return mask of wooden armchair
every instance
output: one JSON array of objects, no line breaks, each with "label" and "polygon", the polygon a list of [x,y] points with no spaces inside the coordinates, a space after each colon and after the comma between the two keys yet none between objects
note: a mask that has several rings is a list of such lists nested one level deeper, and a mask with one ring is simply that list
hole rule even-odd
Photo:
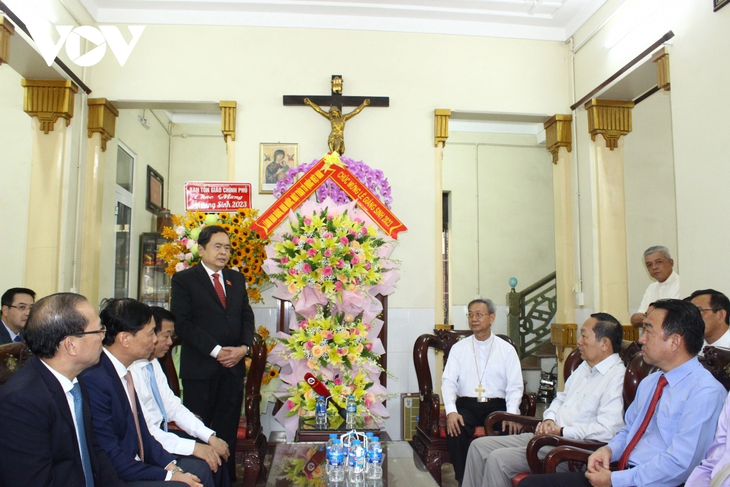
[{"label": "wooden armchair", "polygon": [[[251,356],[252,360],[245,386],[245,402],[244,406],[245,416],[241,418],[235,448],[237,463],[243,463],[244,471],[243,485],[255,485],[259,476],[266,477],[266,469],[264,462],[266,454],[267,440],[262,428],[260,418],[260,405],[262,397],[260,393],[262,378],[266,366],[267,356],[267,347],[262,337],[255,333]],[[239,454],[241,458],[239,462]]]},{"label": "wooden armchair", "polygon": [[[705,347],[703,356],[698,357],[701,363],[707,370],[711,372],[716,379],[724,385],[726,389],[730,389],[730,376],[727,369],[730,364],[730,350],[718,347]],[[589,455],[598,448],[588,449],[582,446],[565,445],[554,449],[547,455],[543,463],[543,468],[545,473],[553,473],[562,462],[568,461],[586,463]],[[627,368],[627,378],[629,371]]]},{"label": "wooden armchair", "polygon": [[[266,475],[266,469],[264,463],[266,452],[267,440],[263,432],[260,419],[261,383],[267,360],[267,347],[263,340],[258,334],[254,334],[254,341],[251,352],[251,366],[247,376],[245,386],[244,413],[240,419],[235,448],[231,448],[236,456],[236,463],[244,466],[244,485],[255,485],[258,478]],[[175,346],[180,344],[180,339],[175,335],[170,350],[160,361],[162,368],[166,375],[170,387],[179,397],[180,391],[178,376],[172,357],[172,350]],[[175,426],[171,422],[171,427]]]},{"label": "wooden armchair", "polygon": [[19,370],[24,366],[33,355],[29,348],[22,342],[0,345],[0,388]]},{"label": "wooden armchair", "polygon": [[[450,461],[448,451],[445,425],[442,425],[440,396],[433,392],[433,383],[432,376],[428,361],[428,349],[432,348],[442,351],[444,355],[444,365],[448,359],[451,348],[460,338],[471,335],[471,331],[464,331],[438,330],[435,335],[429,334],[421,335],[414,344],[413,356],[418,382],[420,400],[418,425],[412,443],[413,449],[423,462],[435,480],[441,485],[441,465]],[[536,407],[536,400],[534,395],[524,394],[520,410],[526,416],[535,415]],[[475,437],[484,436],[485,432],[483,428],[476,428]],[[496,335],[509,342],[514,346],[514,342],[504,335]]]}]

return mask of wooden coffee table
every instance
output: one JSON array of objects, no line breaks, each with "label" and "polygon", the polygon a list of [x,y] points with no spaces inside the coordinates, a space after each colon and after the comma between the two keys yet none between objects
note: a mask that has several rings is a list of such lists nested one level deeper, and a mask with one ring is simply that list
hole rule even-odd
[{"label": "wooden coffee table", "polygon": [[[319,442],[307,443],[282,443],[277,445],[274,454],[268,476],[266,486],[271,487],[305,486],[310,487],[327,486],[326,461],[324,451],[325,443]],[[358,485],[362,487],[408,487],[412,486],[425,487],[438,487],[438,485],[411,447],[407,441],[388,441],[383,443],[384,459],[382,481],[367,481]],[[344,483],[336,484],[341,487],[350,485],[346,479]]]},{"label": "wooden coffee table", "polygon": [[[329,435],[333,433],[340,435],[349,431],[345,426],[345,423],[340,416],[336,416],[330,419],[330,423],[325,427],[317,425],[315,417],[300,417],[299,423],[299,427],[295,435],[294,442],[325,442],[329,440]],[[365,422],[359,417],[356,426],[357,431],[371,432],[382,441],[390,441],[390,438],[386,431],[381,431],[379,426],[373,421]]]}]

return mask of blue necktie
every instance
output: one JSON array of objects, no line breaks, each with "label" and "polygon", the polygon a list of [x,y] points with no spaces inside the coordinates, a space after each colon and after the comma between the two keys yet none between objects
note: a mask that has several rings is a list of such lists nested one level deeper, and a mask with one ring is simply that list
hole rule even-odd
[{"label": "blue necktie", "polygon": [[163,417],[164,431],[168,433],[168,422],[166,413],[161,397],[158,387],[156,383],[154,371],[152,363],[149,363],[146,367],[149,373],[150,386],[153,394],[153,396]]},{"label": "blue necktie", "polygon": [[82,465],[86,481],[86,487],[94,487],[94,482],[85,432],[82,397],[79,383],[77,382],[70,391],[74,401],[74,411],[76,420],[76,424],[79,440],[79,446]]},{"label": "blue necktie", "polygon": [[15,339],[12,341],[17,342],[21,342],[21,339],[19,335],[16,335]]}]

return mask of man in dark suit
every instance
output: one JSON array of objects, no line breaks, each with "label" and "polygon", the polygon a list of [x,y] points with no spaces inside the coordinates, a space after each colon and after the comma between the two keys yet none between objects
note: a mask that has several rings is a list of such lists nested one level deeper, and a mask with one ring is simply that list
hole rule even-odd
[{"label": "man in dark suit", "polygon": [[26,343],[35,356],[0,389],[0,485],[31,487],[123,487],[109,459],[97,442],[92,425],[87,393],[76,377],[80,372],[98,362],[104,330],[92,306],[83,296],[67,293],[50,295],[40,300],[31,311],[24,334]]},{"label": "man in dark suit", "polygon": [[[177,273],[172,278],[171,310],[177,317],[175,329],[182,342],[180,373],[184,390],[183,399],[185,407],[200,416],[205,424],[218,433],[221,439],[227,442],[232,451],[235,447],[236,436],[242,403],[245,372],[244,358],[248,353],[253,340],[254,326],[254,316],[249,303],[243,274],[225,268],[230,258],[230,243],[228,235],[221,226],[206,226],[200,233],[198,241],[198,251],[201,257],[201,264]],[[231,480],[235,481],[235,455],[231,455],[227,463]]]},{"label": "man in dark suit", "polygon": [[35,300],[35,292],[26,288],[11,288],[4,293],[0,299],[0,303],[2,307],[2,319],[0,325],[0,345],[15,342],[21,342],[20,333],[25,326],[29,314]]},{"label": "man in dark suit", "polygon": [[144,419],[143,411],[137,398],[131,373],[128,369],[134,361],[148,357],[154,349],[157,340],[152,312],[149,306],[130,298],[107,300],[100,314],[101,322],[106,328],[103,351],[99,363],[85,371],[80,378],[89,391],[94,431],[102,448],[106,451],[120,478],[127,482],[127,486],[168,487],[172,481],[193,487],[213,487],[214,481],[208,464],[200,459],[189,457],[176,457],[165,451],[149,432]]}]

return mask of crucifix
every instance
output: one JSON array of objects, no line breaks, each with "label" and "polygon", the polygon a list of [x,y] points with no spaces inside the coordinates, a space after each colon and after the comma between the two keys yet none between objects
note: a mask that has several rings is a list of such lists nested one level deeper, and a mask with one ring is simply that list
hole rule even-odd
[{"label": "crucifix", "polygon": [[480,382],[479,386],[474,390],[477,392],[477,401],[479,402],[483,402],[482,395],[483,391],[484,393],[485,391]]},{"label": "crucifix", "polygon": [[[332,87],[330,96],[308,96],[284,95],[283,100],[284,106],[309,106],[321,115],[330,121],[332,129],[328,141],[330,152],[337,152],[340,156],[345,153],[344,134],[344,126],[347,121],[362,111],[366,106],[389,107],[389,97],[342,96],[343,80],[342,75],[332,75],[331,83]],[[358,108],[349,113],[343,115],[342,106],[353,106]],[[325,111],[320,107],[329,105],[329,111]]]}]

